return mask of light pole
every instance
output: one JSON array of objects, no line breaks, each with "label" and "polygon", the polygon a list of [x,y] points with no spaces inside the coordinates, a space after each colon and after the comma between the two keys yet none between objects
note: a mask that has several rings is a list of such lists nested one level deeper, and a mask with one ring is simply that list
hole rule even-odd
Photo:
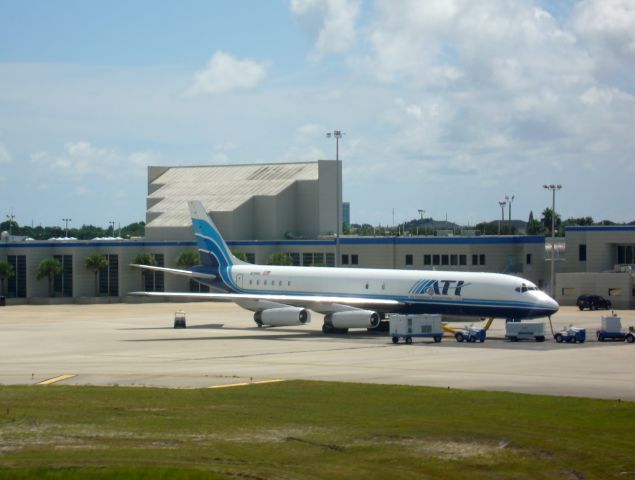
[{"label": "light pole", "polygon": [[[425,212],[426,211],[422,209],[418,209],[418,213],[420,214],[421,220],[421,224],[423,227],[423,219]],[[417,236],[418,234],[418,226],[417,228]]]},{"label": "light pole", "polygon": [[7,214],[6,216],[9,221],[9,235],[12,236],[12,227],[15,216],[13,212],[13,208],[12,207],[11,214]]},{"label": "light pole", "polygon": [[[504,201],[500,201],[498,202],[501,208],[502,216],[502,222],[504,222],[504,209],[505,211],[506,202]],[[501,235],[501,222],[499,222],[498,234]]]},{"label": "light pole", "polygon": [[65,238],[68,238],[68,223],[73,220],[69,219],[71,218],[65,218],[61,219],[65,222]]},{"label": "light pole", "polygon": [[326,133],[326,138],[335,138],[336,142],[336,183],[337,181],[336,190],[336,223],[337,221],[335,237],[335,267],[339,267],[341,262],[340,247],[340,243],[341,223],[340,219],[341,201],[341,183],[340,174],[339,151],[339,141],[345,133],[339,130],[333,130],[335,131]]},{"label": "light pole", "polygon": [[555,196],[556,190],[560,190],[563,186],[559,184],[546,184],[542,187],[552,191],[552,210],[551,214],[552,218],[551,235],[551,265],[550,286],[551,296],[555,299],[555,220],[556,216],[555,209]]},{"label": "light pole", "polygon": [[510,196],[512,197],[506,196],[505,197],[506,202],[507,200],[508,206],[508,213],[509,211],[508,221],[511,228],[511,207],[513,200],[514,202],[515,195]]},{"label": "light pole", "polygon": [[114,229],[115,221],[110,221],[109,223],[111,227],[112,233],[112,237],[114,237]]}]

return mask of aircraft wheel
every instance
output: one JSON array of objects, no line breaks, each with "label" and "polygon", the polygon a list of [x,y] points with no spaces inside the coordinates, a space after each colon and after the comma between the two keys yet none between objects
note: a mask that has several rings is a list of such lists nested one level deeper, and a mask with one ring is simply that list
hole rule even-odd
[{"label": "aircraft wheel", "polygon": [[406,337],[405,339],[405,343],[407,344],[411,344],[412,342],[412,338],[410,337]]},{"label": "aircraft wheel", "polygon": [[395,336],[392,337],[392,342],[393,344],[397,344],[399,341],[399,337]]}]

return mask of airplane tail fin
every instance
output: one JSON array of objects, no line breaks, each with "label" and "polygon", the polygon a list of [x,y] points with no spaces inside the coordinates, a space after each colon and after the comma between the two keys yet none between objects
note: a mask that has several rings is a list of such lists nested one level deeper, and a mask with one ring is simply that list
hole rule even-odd
[{"label": "airplane tail fin", "polygon": [[224,269],[235,264],[241,264],[245,263],[233,256],[229,248],[203,206],[200,201],[189,201],[188,203],[192,220],[192,224],[202,264],[216,268]]}]

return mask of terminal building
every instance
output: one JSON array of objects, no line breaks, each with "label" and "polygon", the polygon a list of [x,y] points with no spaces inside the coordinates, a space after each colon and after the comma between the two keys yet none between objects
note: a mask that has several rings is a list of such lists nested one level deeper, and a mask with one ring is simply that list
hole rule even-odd
[{"label": "terminal building", "polygon": [[[273,253],[288,253],[296,266],[334,266],[335,260],[336,205],[343,205],[337,194],[338,162],[322,160],[316,162],[188,167],[149,167],[145,237],[127,240],[117,239],[28,241],[3,235],[0,241],[0,258],[14,266],[15,275],[5,281],[8,303],[97,302],[134,301],[127,294],[133,291],[202,291],[204,287],[187,279],[158,272],[144,277],[140,271],[129,268],[136,254],[147,253],[153,255],[158,266],[176,267],[176,259],[183,251],[196,251],[186,200],[200,200],[205,207],[234,252],[242,252],[249,262],[266,264]],[[520,276],[547,290],[550,265],[545,260],[545,238],[541,236],[393,236],[369,237],[345,236],[341,238],[341,267],[501,272]],[[566,261],[559,262],[556,296],[564,304],[574,301],[578,293],[594,293],[597,288],[610,297],[616,305],[633,305],[632,275],[615,271],[615,264],[626,265],[632,262],[635,228],[599,230],[567,229]],[[48,299],[48,281],[36,279],[36,267],[46,258],[56,258],[63,266],[63,273],[53,279],[54,299]],[[85,267],[86,258],[96,252],[107,258],[107,267],[95,274]],[[621,281],[610,287],[598,280],[590,280],[599,270],[612,270],[611,274]]]}]

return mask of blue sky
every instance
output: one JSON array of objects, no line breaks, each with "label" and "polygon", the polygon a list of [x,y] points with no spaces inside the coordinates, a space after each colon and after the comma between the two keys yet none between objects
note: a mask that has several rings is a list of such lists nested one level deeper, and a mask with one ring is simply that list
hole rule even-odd
[{"label": "blue sky", "polygon": [[635,3],[628,0],[539,1],[469,0],[342,0],[131,2],[35,1],[0,1],[0,219],[13,209],[18,223],[52,225],[69,216],[73,224],[92,223],[106,226],[111,219],[124,224],[145,218],[146,166],[306,161],[334,157],[334,144],[324,133],[337,128],[346,132],[341,148],[345,200],[350,200],[352,222],[391,223],[393,207],[398,221],[417,217],[419,208],[431,216],[468,224],[497,218],[504,195],[515,195],[511,216],[524,219],[550,205],[551,197],[541,186],[545,183],[562,183],[557,208],[563,217],[590,215],[599,220],[634,221],[635,127]]}]

